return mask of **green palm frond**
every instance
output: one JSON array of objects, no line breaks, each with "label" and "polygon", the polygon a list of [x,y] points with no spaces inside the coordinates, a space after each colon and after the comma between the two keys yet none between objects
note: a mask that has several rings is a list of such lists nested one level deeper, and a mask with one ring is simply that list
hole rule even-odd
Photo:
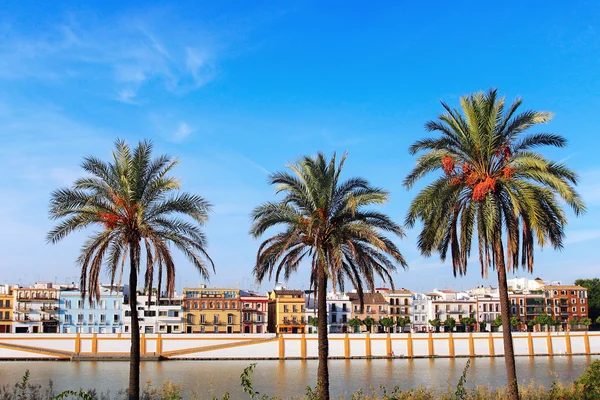
[{"label": "green palm frond", "polygon": [[132,150],[124,140],[116,140],[111,162],[106,162],[94,157],[85,157],[81,167],[90,175],[75,181],[73,187],[56,190],[52,193],[50,205],[50,218],[60,222],[47,235],[48,242],[56,243],[75,231],[91,227],[98,228],[84,245],[78,260],[81,267],[81,293],[88,294],[91,302],[99,296],[100,272],[104,267],[113,284],[118,273],[122,274],[125,258],[133,256],[137,259],[143,254],[146,261],[145,270],[145,286],[150,290],[156,272],[162,285],[163,269],[165,273],[167,293],[171,296],[174,290],[175,269],[169,245],[177,247],[197,269],[204,279],[208,279],[215,266],[206,251],[207,241],[200,227],[207,221],[212,206],[203,197],[179,192],[178,180],[168,175],[178,162],[165,154],[154,159],[152,155],[153,145],[148,141],[142,141]]}]

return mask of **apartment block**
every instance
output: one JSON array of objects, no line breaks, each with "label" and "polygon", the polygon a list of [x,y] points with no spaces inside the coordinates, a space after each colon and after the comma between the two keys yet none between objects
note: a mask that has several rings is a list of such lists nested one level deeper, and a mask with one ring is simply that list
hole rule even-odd
[{"label": "apartment block", "polygon": [[88,294],[82,299],[82,293],[78,290],[64,290],[60,292],[60,297],[58,303],[58,318],[60,327],[59,331],[63,333],[122,333],[122,311],[123,295],[121,291],[112,290],[108,287],[101,287],[100,292],[100,300],[90,303]]},{"label": "apartment block", "polygon": [[10,285],[6,284],[2,284],[0,287],[0,333],[11,333],[12,331],[13,309],[15,305],[15,294],[13,289]]},{"label": "apartment block", "polygon": [[240,313],[240,289],[212,288],[207,288],[204,284],[198,288],[185,288],[183,298],[184,328],[186,333],[240,333],[241,328]]},{"label": "apartment block", "polygon": [[361,313],[360,308],[360,300],[357,293],[348,293],[352,306],[352,312],[351,317],[363,320],[369,317],[373,318],[375,320],[375,324],[370,328],[363,326],[360,328],[364,331],[369,331],[372,333],[383,332],[383,328],[379,323],[380,320],[388,316],[388,303],[381,293],[364,293],[363,297],[364,303],[364,307]]},{"label": "apartment block", "polygon": [[268,322],[269,332],[276,333],[305,333],[307,320],[305,314],[305,299],[301,290],[291,290],[280,288],[272,291],[268,293]]},{"label": "apartment block", "polygon": [[575,319],[580,319],[588,316],[588,306],[587,289],[581,286],[553,285],[546,285],[543,289],[544,298],[546,299],[547,313],[552,316],[555,320],[560,322],[565,331],[569,321]]},{"label": "apartment block", "polygon": [[240,293],[240,300],[242,320],[242,327],[241,332],[246,333],[266,333],[268,324],[268,297],[260,295],[258,293],[241,290]]},{"label": "apartment block", "polygon": [[59,329],[58,310],[59,303],[60,289],[52,287],[52,283],[48,282],[40,282],[35,284],[33,288],[15,288],[15,301],[13,329],[15,333],[58,333]]}]

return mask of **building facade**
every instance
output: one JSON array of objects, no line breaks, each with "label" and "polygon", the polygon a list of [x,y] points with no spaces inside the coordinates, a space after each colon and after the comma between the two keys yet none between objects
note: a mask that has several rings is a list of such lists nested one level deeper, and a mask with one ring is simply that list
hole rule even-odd
[{"label": "building facade", "polygon": [[246,291],[240,291],[241,323],[242,323],[241,332],[244,333],[266,333],[268,324],[268,297],[260,295],[258,293]]},{"label": "building facade", "polygon": [[[146,295],[137,295],[137,303],[139,327],[141,333],[183,333],[183,310],[182,312],[183,297],[163,298],[157,299],[156,294],[150,297]],[[129,334],[131,327],[131,307],[128,301],[122,306],[123,314],[123,331]]]},{"label": "building facade", "polygon": [[588,317],[588,308],[587,289],[581,286],[551,285],[546,285],[543,289],[543,295],[546,300],[547,314],[552,316],[558,323],[559,321],[565,331],[568,327],[568,322],[575,319],[580,320],[581,318]]},{"label": "building facade", "polygon": [[282,289],[276,289],[268,293],[268,322],[269,332],[276,333],[305,333],[307,321],[305,314],[305,299],[301,290],[289,290],[281,288]]},{"label": "building facade", "polygon": [[[376,291],[382,294],[388,303],[389,309],[389,315],[395,322],[399,318],[410,318],[412,323],[411,313],[413,296],[412,292],[403,288],[401,289],[393,290],[384,288],[376,289]],[[401,332],[401,330],[410,331],[410,325],[408,325],[403,328],[396,325],[393,329],[394,332]]]},{"label": "building facade", "polygon": [[113,291],[106,287],[101,287],[100,292],[100,300],[91,304],[88,297],[82,298],[82,293],[78,290],[64,290],[60,292],[58,317],[59,315],[60,332],[65,333],[122,333],[122,309],[123,297],[122,293]]},{"label": "building facade", "polygon": [[382,319],[388,316],[388,304],[384,297],[381,293],[364,293],[363,297],[364,303],[364,307],[361,313],[360,308],[360,300],[357,293],[348,293],[352,306],[352,311],[351,318],[358,318],[364,321],[368,317],[369,317],[375,320],[375,324],[371,328],[365,325],[361,326],[361,331],[367,331],[373,333],[384,332],[383,325],[382,327],[379,323]]},{"label": "building facade", "polygon": [[51,283],[36,283],[33,288],[15,288],[15,302],[13,327],[14,333],[58,333],[59,329],[58,312],[60,290],[57,288],[53,288]]},{"label": "building facade", "polygon": [[184,328],[186,333],[240,333],[241,328],[240,315],[240,289],[207,288],[203,285],[199,288],[185,288],[183,298]]},{"label": "building facade", "polygon": [[2,284],[0,287],[0,333],[12,333],[13,309],[15,305],[14,294],[13,288],[7,284]]},{"label": "building facade", "polygon": [[438,319],[443,323],[447,318],[451,317],[456,321],[456,325],[459,325],[461,318],[469,317],[477,319],[476,305],[476,300],[470,297],[465,293],[458,293],[451,290],[439,290],[435,289],[431,295],[433,299],[431,303],[433,318],[431,319]]},{"label": "building facade", "polygon": [[415,293],[412,298],[411,307],[411,320],[412,328],[414,332],[424,332],[428,331],[429,327],[428,321],[431,319],[430,310],[432,310],[431,303],[433,299],[425,293]]}]

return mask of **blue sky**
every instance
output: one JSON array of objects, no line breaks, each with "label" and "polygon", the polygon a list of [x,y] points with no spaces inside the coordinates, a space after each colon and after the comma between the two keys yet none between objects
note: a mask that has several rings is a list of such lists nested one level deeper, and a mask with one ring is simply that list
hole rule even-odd
[{"label": "blue sky", "polygon": [[[251,273],[258,243],[248,236],[250,209],[275,197],[265,178],[302,154],[349,152],[344,176],[361,176],[391,192],[391,202],[382,209],[400,223],[417,188],[407,192],[400,184],[416,160],[406,152],[409,144],[426,135],[422,125],[442,112],[440,100],[457,106],[459,96],[496,86],[509,101],[522,95],[525,108],[555,112],[555,120],[539,129],[564,135],[570,142],[567,149],[542,151],[549,157],[564,161],[581,175],[579,190],[589,209],[585,217],[570,217],[565,248],[559,252],[548,248],[536,254],[535,277],[570,282],[579,277],[597,276],[600,269],[600,162],[598,157],[600,108],[599,52],[600,6],[595,2],[503,2],[487,5],[480,2],[433,2],[427,7],[401,2],[378,3],[377,8],[356,2],[243,2],[135,3],[109,2],[44,3],[23,1],[0,3],[0,167],[3,172],[0,190],[0,281],[27,284],[39,279],[69,281],[79,277],[75,260],[85,234],[76,235],[55,246],[45,244],[45,235],[52,225],[47,216],[50,191],[69,184],[82,173],[79,166],[84,155],[108,158],[116,137],[135,142],[146,137],[154,141],[156,153],[168,153],[182,159],[176,173],[181,178],[184,190],[203,195],[215,205],[206,230],[217,271],[210,284],[249,287],[253,284]],[[419,290],[444,287],[458,289],[496,282],[493,272],[487,281],[480,278],[476,259],[465,278],[453,278],[450,263],[440,263],[437,257],[423,259],[415,249],[416,230],[410,230],[400,245],[410,268],[395,275],[396,286]],[[177,288],[201,283],[198,275],[184,259],[178,256]],[[308,287],[306,271],[290,279],[289,286]],[[273,282],[264,282],[260,290],[271,289]]]}]

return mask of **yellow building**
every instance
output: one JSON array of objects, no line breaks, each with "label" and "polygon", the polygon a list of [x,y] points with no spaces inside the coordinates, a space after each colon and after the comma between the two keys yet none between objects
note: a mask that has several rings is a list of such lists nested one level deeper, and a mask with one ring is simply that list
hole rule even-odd
[{"label": "yellow building", "polygon": [[9,285],[5,284],[0,286],[0,333],[12,333],[13,308],[15,304],[14,299],[14,291]]},{"label": "yellow building", "polygon": [[239,289],[230,289],[206,288],[204,284],[197,288],[185,288],[183,302],[185,322],[184,331],[187,333],[241,333],[240,308],[240,293]]},{"label": "yellow building", "polygon": [[274,290],[268,294],[268,326],[269,332],[276,333],[305,333],[306,320],[305,319],[305,301],[302,290]]}]

